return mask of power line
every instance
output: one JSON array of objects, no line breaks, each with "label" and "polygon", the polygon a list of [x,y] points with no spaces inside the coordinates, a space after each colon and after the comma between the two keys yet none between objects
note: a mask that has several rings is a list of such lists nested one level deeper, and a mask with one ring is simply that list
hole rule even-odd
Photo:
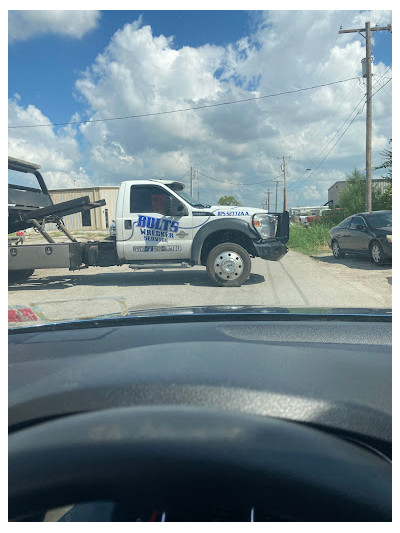
[{"label": "power line", "polygon": [[[337,112],[343,105],[348,98],[350,94],[356,86],[358,84],[354,84],[349,91],[344,99],[342,98],[341,102],[334,112],[329,116],[333,116],[333,114]],[[350,70],[349,70],[347,75],[351,75],[350,74],[356,66],[358,64],[360,64],[360,61],[364,54],[364,50],[363,48],[359,57],[355,62]],[[381,21],[386,15],[389,11],[390,10],[386,10],[381,16],[377,23],[376,24],[378,27]],[[381,42],[375,49],[375,51],[379,50],[389,34],[385,34],[385,38]],[[336,101],[339,96],[339,91],[335,96],[334,100],[332,104],[333,105]],[[339,33],[337,36],[338,37]]]},{"label": "power line", "polygon": [[95,123],[98,122],[112,121],[163,115],[204,109],[241,103],[248,102],[285,95],[292,94],[314,89],[333,85],[343,83],[354,80],[360,77],[354,77],[346,79],[319,85],[288,91],[261,96],[231,101],[212,104],[206,104],[201,106],[151,113],[108,118],[83,121],[74,121],[61,123],[28,125],[11,126],[7,127],[10,129],[25,128],[48,127]]},{"label": "power line", "polygon": [[328,156],[332,151],[344,135],[355,120],[357,116],[361,114],[366,104],[366,102],[365,101],[362,107],[353,118],[351,122],[349,123],[347,127],[329,151],[314,170],[310,176],[311,177],[321,165],[323,162]]},{"label": "power line", "polygon": [[[322,160],[320,161],[311,174],[309,174],[305,179],[304,177],[307,171],[304,172],[296,181],[291,184],[289,184],[288,189],[291,189],[295,186],[300,183],[301,184],[313,176],[315,172],[321,165],[332,151],[337,144],[347,131],[356,118],[363,110],[365,106],[366,102],[365,101],[362,107],[353,118],[343,133]],[[314,160],[310,166],[312,167],[317,160],[320,156],[328,147],[335,137],[346,123],[350,117],[356,110],[364,98],[364,94],[362,98],[358,103],[340,127],[331,138],[323,149],[319,154]],[[390,78],[387,82],[380,86],[371,96],[371,98],[381,89],[390,82],[392,78]],[[381,80],[376,80],[375,87],[378,83]],[[384,74],[391,68],[389,67]],[[380,78],[382,79],[384,75]]]},{"label": "power line", "polygon": [[186,170],[186,171],[181,178],[178,178],[181,180],[188,174],[189,170]]},{"label": "power line", "polygon": [[[313,167],[320,157],[328,147],[336,136],[340,131],[359,106],[363,100],[365,95],[363,95],[359,102],[356,105],[342,124],[338,129],[331,137],[326,145],[314,159],[312,163],[308,166]],[[288,188],[292,188],[301,181],[306,181],[302,179],[305,175],[307,171],[305,171],[302,176],[296,180],[297,181],[290,184],[289,184]],[[309,176],[308,175],[307,180]]]},{"label": "power line", "polygon": [[387,82],[380,86],[371,96],[371,98],[378,92],[386,86],[384,85],[387,85],[391,80],[392,82],[392,78],[389,78]]},{"label": "power line", "polygon": [[209,176],[197,170],[197,174],[201,175],[209,179],[226,184],[240,186],[244,186],[257,185],[275,181],[276,178],[268,180],[264,180],[260,182],[250,183],[242,183],[229,182],[215,178]]},{"label": "power line", "polygon": [[[295,182],[288,187],[292,188],[297,185],[302,185],[304,182],[312,177],[331,152],[341,139],[358,116],[360,114],[361,114],[365,106],[366,102],[364,102],[360,110],[358,111],[342,134],[337,140],[328,152],[316,166],[312,172],[308,176],[304,177],[307,171],[303,173],[303,175]],[[346,120],[332,137],[325,147],[320,153],[317,158],[327,149],[329,145],[333,140],[334,138],[339,132],[347,121],[349,117],[353,114],[362,101],[364,97],[357,105],[350,114]]]}]

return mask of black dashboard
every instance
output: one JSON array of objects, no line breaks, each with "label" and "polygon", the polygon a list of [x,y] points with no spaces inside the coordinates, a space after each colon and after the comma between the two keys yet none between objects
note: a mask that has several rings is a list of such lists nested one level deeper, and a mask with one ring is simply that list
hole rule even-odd
[{"label": "black dashboard", "polygon": [[[290,423],[300,430],[316,431],[313,443],[319,434],[337,439],[338,450],[343,443],[349,444],[390,466],[391,454],[391,321],[385,319],[369,320],[362,318],[297,316],[285,319],[221,316],[198,319],[194,317],[155,319],[136,321],[95,321],[73,330],[67,323],[58,327],[30,328],[26,331],[12,331],[9,337],[9,432],[12,439],[50,423],[62,430],[62,423],[75,417],[115,415],[123,428],[130,424],[122,421],[126,410],[150,409],[162,425],[167,418],[175,429],[176,414],[172,409],[194,410],[191,416],[200,418],[210,410],[220,417],[219,428],[229,416],[238,417],[233,425],[253,434],[242,417]],[[188,501],[184,506],[160,508],[145,500],[138,506],[121,494],[115,503],[98,495],[95,508],[79,502],[58,519],[91,521],[96,508],[105,521],[161,520],[202,521],[295,520],[297,515],[274,510],[254,500],[211,506],[206,502],[193,509]],[[204,431],[208,431],[209,423],[204,420]],[[112,428],[116,418],[109,419]]]}]

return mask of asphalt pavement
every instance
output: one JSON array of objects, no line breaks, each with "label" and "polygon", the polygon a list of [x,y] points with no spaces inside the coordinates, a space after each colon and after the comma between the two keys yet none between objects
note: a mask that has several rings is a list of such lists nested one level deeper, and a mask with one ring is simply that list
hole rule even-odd
[{"label": "asphalt pavement", "polygon": [[180,269],[134,271],[127,266],[102,268],[97,267],[71,272],[65,269],[37,270],[27,282],[9,287],[9,305],[10,309],[29,308],[42,321],[79,319],[112,313],[125,313],[132,310],[212,305],[258,305],[274,307],[392,308],[392,265],[373,265],[367,258],[349,257],[336,261],[330,253],[309,257],[297,252],[291,251],[278,262],[270,262],[257,258],[252,260],[252,272],[248,281],[240,287],[226,288],[213,286],[204,267]]}]

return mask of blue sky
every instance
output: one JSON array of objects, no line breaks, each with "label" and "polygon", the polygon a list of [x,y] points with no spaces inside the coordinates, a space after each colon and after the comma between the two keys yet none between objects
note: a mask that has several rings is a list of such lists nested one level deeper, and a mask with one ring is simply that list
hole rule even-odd
[{"label": "blue sky", "polygon": [[102,11],[99,25],[79,40],[57,34],[35,35],[27,41],[19,41],[12,44],[9,48],[9,95],[20,94],[22,104],[33,104],[39,107],[54,123],[67,121],[76,110],[82,110],[82,106],[73,96],[74,85],[78,72],[83,70],[93,63],[98,53],[106,47],[114,33],[125,25],[133,22],[142,16],[144,26],[148,24],[152,27],[154,35],[174,35],[174,47],[191,46],[196,47],[206,44],[224,45],[239,40],[251,29],[252,12],[238,11],[142,11]]},{"label": "blue sky", "polygon": [[[391,11],[272,12],[246,11],[121,11],[79,12],[62,19],[62,12],[11,12],[9,23],[9,126],[64,123],[73,120],[96,120],[117,116],[151,113],[262,96],[360,76],[364,39],[358,35],[338,35],[340,24],[345,28],[363,27],[366,20],[383,25],[391,23]],[[52,187],[94,184],[117,184],[123,179],[135,177],[179,177],[192,166],[199,171],[200,196],[211,201],[226,193],[232,193],[245,203],[259,206],[264,201],[266,188],[281,176],[279,158],[288,155],[289,201],[289,205],[325,203],[328,187],[357,167],[364,169],[363,131],[365,118],[361,111],[342,139],[337,140],[350,121],[364,92],[362,78],[342,84],[272,99],[167,116],[61,127],[9,129],[9,154],[41,164]],[[387,148],[391,132],[391,33],[382,31],[374,37],[373,50],[376,77],[374,107],[374,162],[378,164],[381,150]],[[260,181],[260,188],[242,186]],[[313,169],[304,179],[305,168]]]}]

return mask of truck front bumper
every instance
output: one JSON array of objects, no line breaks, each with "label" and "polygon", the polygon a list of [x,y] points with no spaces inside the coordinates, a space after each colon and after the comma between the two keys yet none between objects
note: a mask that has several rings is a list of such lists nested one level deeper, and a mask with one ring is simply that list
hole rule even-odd
[{"label": "truck front bumper", "polygon": [[283,244],[275,239],[270,239],[266,240],[261,240],[253,243],[258,257],[265,259],[265,260],[276,261],[280,260],[288,251],[288,248]]}]

